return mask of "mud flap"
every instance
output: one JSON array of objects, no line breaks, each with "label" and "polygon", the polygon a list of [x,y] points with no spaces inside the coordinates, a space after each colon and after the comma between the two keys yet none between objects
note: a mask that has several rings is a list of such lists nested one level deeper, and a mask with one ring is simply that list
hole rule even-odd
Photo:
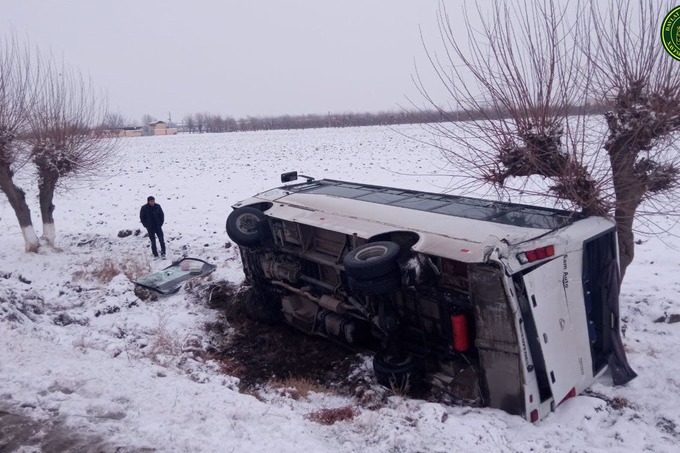
[{"label": "mud flap", "polygon": [[207,275],[213,272],[216,268],[216,266],[200,259],[192,258],[184,258],[159,271],[142,277],[132,282],[138,286],[152,290],[164,295],[175,293],[179,290],[184,282],[190,279]]}]

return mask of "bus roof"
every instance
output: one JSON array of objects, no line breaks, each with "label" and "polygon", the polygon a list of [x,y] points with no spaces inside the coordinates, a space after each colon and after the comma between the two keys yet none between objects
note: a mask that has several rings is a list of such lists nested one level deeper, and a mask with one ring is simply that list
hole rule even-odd
[{"label": "bus roof", "polygon": [[322,179],[298,184],[285,186],[280,188],[288,192],[311,194],[320,194],[428,212],[451,216],[529,228],[552,229],[563,227],[576,220],[583,218],[582,214],[576,212],[512,203],[479,199],[446,194],[440,194],[404,189],[378,186],[326,179]]}]

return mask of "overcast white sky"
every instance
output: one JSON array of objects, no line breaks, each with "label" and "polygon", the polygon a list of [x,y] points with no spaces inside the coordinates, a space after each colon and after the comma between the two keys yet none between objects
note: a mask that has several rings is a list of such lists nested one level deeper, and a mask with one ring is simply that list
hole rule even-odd
[{"label": "overcast white sky", "polygon": [[[111,109],[137,122],[145,112],[165,121],[170,111],[174,120],[179,120],[188,113],[209,112],[237,117],[288,114],[398,110],[399,105],[408,105],[407,97],[419,97],[412,81],[416,63],[420,71],[431,74],[420,37],[420,26],[427,42],[437,43],[437,0],[168,0],[162,1],[140,0],[5,0],[0,7],[0,29],[4,37],[12,27],[20,35],[91,76],[95,84],[107,91]],[[449,11],[455,18],[462,1],[447,0]],[[431,91],[436,95],[443,90],[431,76]]]}]

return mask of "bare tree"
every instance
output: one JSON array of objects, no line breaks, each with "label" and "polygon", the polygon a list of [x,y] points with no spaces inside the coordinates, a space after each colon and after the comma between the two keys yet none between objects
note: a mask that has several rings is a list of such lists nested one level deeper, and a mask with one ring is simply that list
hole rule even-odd
[{"label": "bare tree", "polygon": [[66,179],[94,174],[102,169],[112,156],[115,150],[116,140],[107,134],[103,134],[100,127],[107,114],[103,98],[96,93],[91,83],[83,78],[79,73],[64,66],[48,66],[42,77],[42,91],[30,112],[28,139],[31,160],[37,170],[40,209],[43,223],[43,237],[50,246],[55,244],[54,211],[55,207],[53,202],[55,191]]},{"label": "bare tree", "polygon": [[209,114],[205,114],[206,132],[213,133],[222,132],[222,124],[223,120],[220,114],[211,114],[207,113]]},{"label": "bare tree", "polygon": [[20,44],[14,35],[0,42],[0,189],[5,195],[14,211],[20,226],[24,240],[26,251],[33,252],[37,251],[39,247],[39,241],[33,227],[30,210],[27,204],[24,191],[15,183],[14,179],[16,172],[25,162],[23,148],[19,140],[21,134],[25,132],[30,110],[35,99],[37,86],[36,82],[37,60],[32,58],[28,46]]},{"label": "bare tree", "polygon": [[238,125],[236,121],[233,117],[229,116],[225,117],[225,130],[226,132],[230,132],[238,130]]},{"label": "bare tree", "polygon": [[[658,22],[666,11],[664,6],[652,0],[640,0],[633,8],[625,0],[614,0],[604,6],[599,2],[548,2],[528,0],[524,2],[494,2],[489,16],[477,5],[475,15],[465,9],[467,39],[459,39],[442,2],[438,17],[445,56],[428,52],[431,63],[451,98],[453,106],[440,107],[419,81],[419,86],[427,101],[453,122],[450,111],[458,110],[466,121],[431,125],[436,133],[434,144],[443,151],[468,184],[489,184],[508,196],[517,193],[552,197],[559,205],[579,209],[590,215],[614,215],[618,233],[622,275],[634,258],[633,221],[641,202],[655,200],[678,185],[677,153],[668,152],[667,146],[680,128],[680,72],[675,61],[665,54],[658,40]],[[604,125],[601,117],[589,115],[592,100],[609,106]],[[471,19],[478,19],[481,26],[473,25]]]},{"label": "bare tree", "polygon": [[130,121],[126,119],[121,113],[115,112],[108,112],[104,117],[102,123],[102,128],[111,130],[112,129],[120,129],[126,127],[130,125]]},{"label": "bare tree", "polygon": [[149,114],[144,114],[141,119],[142,123],[143,126],[147,126],[152,123],[156,121],[156,118],[153,116]]},{"label": "bare tree", "polygon": [[183,121],[184,125],[189,132],[192,133],[195,131],[196,127],[196,123],[193,115],[189,114],[184,117]]},{"label": "bare tree", "polygon": [[615,202],[614,217],[617,225],[622,263],[625,267],[632,262],[634,255],[633,223],[641,207],[648,213],[668,212],[673,210],[673,193],[680,183],[680,156],[674,144],[680,129],[680,75],[677,62],[663,51],[658,35],[661,19],[673,8],[674,4],[649,0],[640,0],[636,6],[622,0],[610,1],[605,13],[593,6],[591,15],[594,33],[598,36],[597,49],[590,61],[595,70],[594,88],[599,95],[612,105],[605,115],[608,133],[604,146],[610,161]]},{"label": "bare tree", "polygon": [[141,119],[142,123],[142,127],[145,135],[150,135],[151,133],[151,123],[155,122],[156,118],[149,114],[144,114]]},{"label": "bare tree", "polygon": [[206,113],[196,113],[194,119],[195,117],[195,123],[199,133],[203,133],[206,128],[207,124],[207,120],[208,114]]}]

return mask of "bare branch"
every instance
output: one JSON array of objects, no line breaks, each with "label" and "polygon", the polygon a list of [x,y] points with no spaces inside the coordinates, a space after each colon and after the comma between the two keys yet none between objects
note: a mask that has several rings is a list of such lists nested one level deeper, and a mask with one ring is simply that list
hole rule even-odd
[{"label": "bare branch", "polygon": [[[435,73],[450,95],[450,104],[461,111],[450,123],[429,125],[434,137],[433,142],[462,176],[492,186],[508,195],[550,197],[558,204],[565,203],[588,214],[613,215],[619,232],[621,262],[623,270],[633,259],[633,221],[638,208],[646,202],[646,210],[655,205],[653,200],[678,188],[680,175],[680,158],[674,146],[680,127],[680,75],[676,61],[666,54],[658,41],[658,22],[673,6],[652,0],[595,2],[588,3],[528,0],[521,2],[499,1],[491,5],[478,2],[474,11],[464,8],[466,39],[458,38],[443,1],[440,5],[438,18],[443,56],[426,49],[426,54]],[[416,72],[415,83],[426,101],[444,111],[430,95]],[[609,108],[603,119],[590,114],[592,103]]]}]

